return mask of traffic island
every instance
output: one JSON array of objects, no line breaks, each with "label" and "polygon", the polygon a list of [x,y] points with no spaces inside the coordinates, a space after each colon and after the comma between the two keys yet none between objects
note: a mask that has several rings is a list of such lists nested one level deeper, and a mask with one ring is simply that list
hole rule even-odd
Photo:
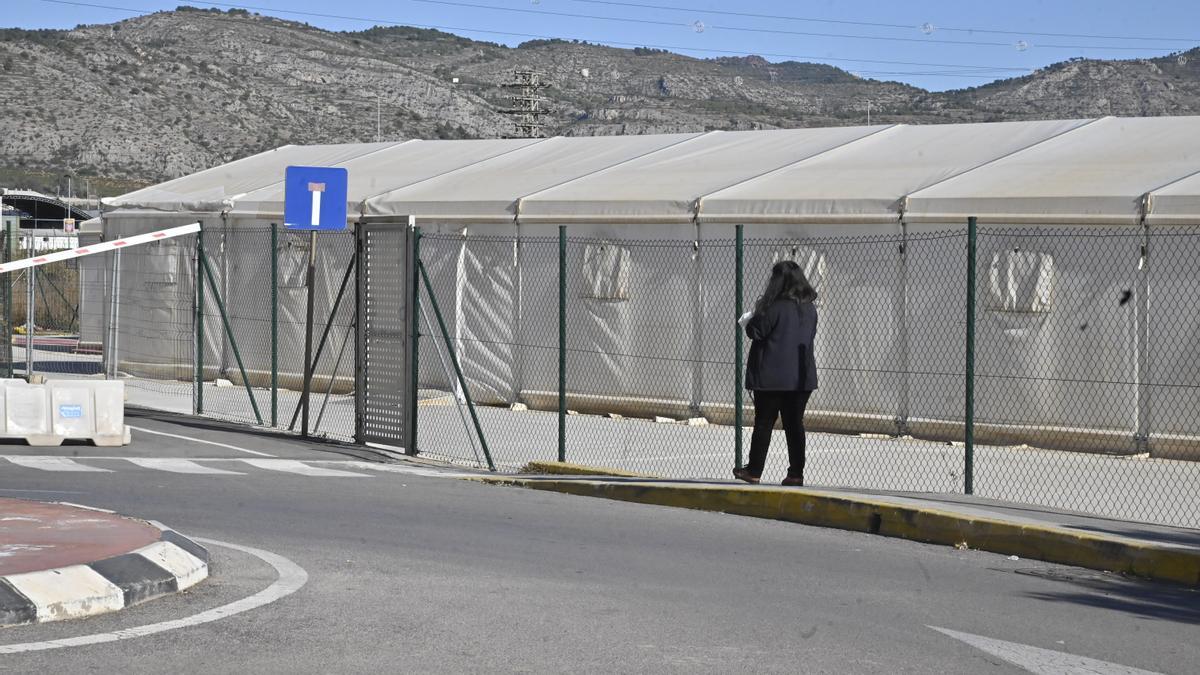
[{"label": "traffic island", "polygon": [[201,546],[163,525],[121,516],[110,511],[66,503],[52,503],[0,498],[0,627],[74,619],[115,611],[161,596],[185,590],[207,578],[209,571],[209,553]]},{"label": "traffic island", "polygon": [[588,476],[486,476],[470,479],[489,483],[639,503],[718,512],[854,531],[983,551],[1200,587],[1200,532],[1109,521],[1082,515],[1023,509],[933,495],[868,494],[842,490],[741,485],[743,484],[608,477],[595,474]]}]

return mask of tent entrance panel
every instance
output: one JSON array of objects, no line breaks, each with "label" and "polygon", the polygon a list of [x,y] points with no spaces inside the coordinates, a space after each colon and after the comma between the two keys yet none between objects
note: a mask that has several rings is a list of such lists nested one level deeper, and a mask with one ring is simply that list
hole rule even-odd
[{"label": "tent entrance panel", "polygon": [[408,434],[412,428],[410,417],[412,408],[410,398],[417,393],[411,389],[411,363],[409,345],[409,331],[412,324],[408,299],[412,297],[412,230],[406,223],[359,224],[357,232],[358,258],[357,276],[358,292],[356,395],[356,441],[410,449],[414,447]]}]

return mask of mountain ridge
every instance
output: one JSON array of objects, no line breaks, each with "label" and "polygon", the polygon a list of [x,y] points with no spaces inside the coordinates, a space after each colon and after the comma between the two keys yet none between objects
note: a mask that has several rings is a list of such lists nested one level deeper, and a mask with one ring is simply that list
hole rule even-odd
[{"label": "mountain ridge", "polygon": [[0,29],[0,138],[0,174],[99,176],[135,183],[168,179],[281,145],[428,138],[486,138],[513,135],[513,121],[500,111],[510,106],[505,84],[517,70],[538,70],[550,85],[543,92],[551,113],[544,118],[546,135],[609,135],[865,124],[868,104],[875,123],[937,123],[1085,117],[1200,114],[1200,48],[1162,58],[1115,61],[1071,59],[1022,76],[964,89],[935,93],[902,83],[863,79],[834,66],[742,56],[699,59],[652,48],[627,49],[563,40],[533,40],[512,48],[419,27],[377,27],[355,32],[331,32],[302,23],[238,10],[223,11],[182,8],[111,23],[80,26],[68,31]]}]

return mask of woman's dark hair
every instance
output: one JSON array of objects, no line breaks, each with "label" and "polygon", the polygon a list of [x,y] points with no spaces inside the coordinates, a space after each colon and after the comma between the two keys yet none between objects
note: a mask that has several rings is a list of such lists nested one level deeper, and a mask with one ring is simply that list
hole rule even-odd
[{"label": "woman's dark hair", "polygon": [[800,266],[794,261],[787,260],[776,263],[772,268],[771,276],[764,292],[755,305],[755,313],[761,313],[777,300],[786,299],[799,303],[814,301],[817,297],[817,293],[809,282]]}]

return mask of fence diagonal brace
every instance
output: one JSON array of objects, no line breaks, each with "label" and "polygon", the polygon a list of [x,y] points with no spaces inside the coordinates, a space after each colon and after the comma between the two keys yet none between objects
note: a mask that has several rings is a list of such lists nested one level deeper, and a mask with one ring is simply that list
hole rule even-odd
[{"label": "fence diagonal brace", "polygon": [[484,436],[480,422],[462,370],[437,301],[425,267],[419,260],[417,264],[423,281],[431,302],[432,307],[444,340],[460,386],[462,390],[490,471],[496,472],[496,468]]},{"label": "fence diagonal brace", "polygon": [[230,343],[236,360],[253,410],[258,424],[262,426],[263,420],[253,393],[247,373],[231,327],[223,301],[221,297],[205,253],[202,248],[199,252],[202,268],[209,283],[209,287],[217,304],[225,331]]}]

